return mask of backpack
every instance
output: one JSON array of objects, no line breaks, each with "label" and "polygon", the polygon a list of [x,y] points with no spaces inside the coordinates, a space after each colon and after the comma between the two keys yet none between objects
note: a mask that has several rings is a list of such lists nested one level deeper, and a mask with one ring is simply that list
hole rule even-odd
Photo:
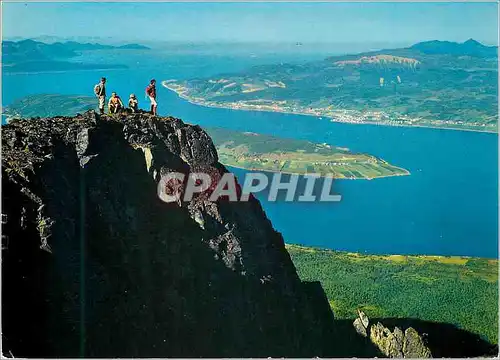
[{"label": "backpack", "polygon": [[96,96],[100,96],[102,92],[102,88],[100,83],[98,84],[96,84],[94,88],[94,92]]}]

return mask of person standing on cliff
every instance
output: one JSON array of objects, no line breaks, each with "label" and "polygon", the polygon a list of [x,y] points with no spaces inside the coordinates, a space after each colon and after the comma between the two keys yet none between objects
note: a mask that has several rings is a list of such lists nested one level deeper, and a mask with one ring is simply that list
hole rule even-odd
[{"label": "person standing on cliff", "polygon": [[106,91],[105,87],[106,79],[105,77],[102,77],[99,83],[95,85],[94,90],[95,95],[98,99],[98,105],[100,113],[100,114],[104,114],[104,110],[106,97]]},{"label": "person standing on cliff", "polygon": [[157,115],[157,111],[156,92],[156,80],[152,79],[149,84],[146,88],[146,94],[149,98],[151,102],[151,112],[153,115]]}]

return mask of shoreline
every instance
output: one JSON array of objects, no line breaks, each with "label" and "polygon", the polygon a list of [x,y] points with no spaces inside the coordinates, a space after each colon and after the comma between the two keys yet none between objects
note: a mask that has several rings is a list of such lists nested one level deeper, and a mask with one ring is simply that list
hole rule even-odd
[{"label": "shoreline", "polygon": [[423,128],[443,130],[464,131],[471,132],[495,134],[499,134],[498,130],[496,131],[473,129],[450,127],[423,125],[394,125],[370,122],[360,122],[356,123],[341,121],[322,115],[285,111],[278,111],[262,109],[247,109],[243,108],[233,109],[235,108],[219,105],[211,105],[197,101],[183,94],[168,86],[165,80],[161,82],[163,87],[175,93],[181,98],[194,105],[202,106],[210,108],[216,108],[239,111],[248,111],[265,112],[286,114],[307,116],[316,117],[323,117],[333,123],[357,125],[365,125],[382,126],[391,127],[414,128]]},{"label": "shoreline", "polygon": [[319,246],[290,243],[286,242],[285,247],[295,248],[300,251],[309,251],[313,250],[316,251],[323,251],[336,253],[344,255],[353,256],[376,257],[388,258],[391,257],[403,257],[411,259],[417,258],[422,259],[428,261],[438,261],[438,263],[440,259],[445,259],[454,258],[470,260],[478,259],[482,259],[490,261],[498,262],[500,260],[495,257],[475,256],[461,255],[447,255],[425,254],[410,254],[394,253],[396,254],[388,253],[366,253],[358,251],[338,250]]},{"label": "shoreline", "polygon": [[[386,178],[404,176],[410,176],[411,172],[405,169],[400,168],[393,166],[398,169],[407,172],[402,174],[386,175],[379,176],[371,178],[365,178],[367,177],[359,178],[339,178],[335,177],[332,179],[336,181],[339,180],[370,180]],[[285,171],[274,170],[266,169],[250,169],[239,166],[232,165],[221,163],[225,166],[233,167],[234,168],[249,171],[261,171],[271,173],[280,173],[290,175],[296,175],[301,176],[308,175],[307,173],[303,174],[294,173]],[[325,178],[326,176],[322,174],[319,178]]]}]

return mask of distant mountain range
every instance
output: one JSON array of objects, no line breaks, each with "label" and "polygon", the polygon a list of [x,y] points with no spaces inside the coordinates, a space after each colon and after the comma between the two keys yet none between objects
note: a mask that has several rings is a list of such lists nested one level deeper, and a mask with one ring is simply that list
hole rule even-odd
[{"label": "distant mountain range", "polygon": [[471,57],[473,61],[479,62],[483,59],[496,58],[498,53],[498,46],[486,46],[475,40],[470,39],[462,43],[435,40],[422,42],[417,43],[409,47],[390,49],[384,49],[356,54],[329,57],[326,60],[338,61],[344,59],[357,59],[364,56],[383,55],[387,55],[403,57],[420,61],[424,67],[438,65],[442,65],[447,62],[454,61],[454,58],[465,59],[464,57]]},{"label": "distant mountain range", "polygon": [[[86,43],[91,42],[91,43],[110,44],[117,44],[113,42],[111,37],[91,36],[60,36],[42,35],[31,37],[29,38],[32,40],[49,44],[51,43],[60,42],[74,41],[82,43]],[[11,37],[4,37],[4,41],[19,41],[26,40],[26,37],[16,36]]]},{"label": "distant mountain range", "polygon": [[470,39],[462,43],[459,43],[447,41],[438,41],[436,40],[417,43],[409,48],[412,49],[417,50],[425,54],[432,54],[464,56],[483,57],[496,57],[499,49],[495,46],[486,46],[473,39]]},{"label": "distant mountain range", "polygon": [[61,42],[57,42],[49,44],[29,39],[18,41],[2,41],[2,64],[4,71],[32,71],[55,70],[66,70],[76,68],[108,68],[125,67],[122,65],[85,64],[72,63],[66,60],[79,55],[83,51],[116,49],[133,50],[150,50],[150,48],[139,44],[128,44],[119,46],[105,45],[94,43],[81,43],[73,41]]},{"label": "distant mountain range", "polygon": [[29,39],[19,41],[3,41],[2,44],[3,61],[15,60],[23,58],[26,60],[26,57],[37,60],[57,58],[67,58],[77,56],[79,51],[92,50],[121,49],[148,50],[151,48],[137,44],[128,44],[119,46],[105,45],[94,43],[81,43],[73,41],[61,42],[57,42],[49,44]]},{"label": "distant mountain range", "polygon": [[172,80],[163,82],[164,86],[174,91],[191,102],[202,105],[235,109],[283,112],[326,117],[338,122],[363,123],[403,126],[421,126],[497,132],[498,100],[498,76],[497,47],[484,45],[471,39],[461,43],[442,41],[426,41],[404,48],[386,49],[355,54],[329,57],[323,60],[299,64],[286,63],[256,66],[238,73],[222,74],[208,78],[198,78],[180,81]]}]

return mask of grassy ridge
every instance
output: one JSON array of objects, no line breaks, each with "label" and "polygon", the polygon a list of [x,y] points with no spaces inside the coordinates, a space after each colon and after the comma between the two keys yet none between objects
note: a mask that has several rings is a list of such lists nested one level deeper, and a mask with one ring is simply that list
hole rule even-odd
[{"label": "grassy ridge", "polygon": [[355,319],[357,308],[362,308],[369,317],[378,317],[417,318],[423,320],[450,323],[483,336],[491,342],[498,344],[498,260],[460,257],[380,255],[366,255],[303,247],[295,245],[287,245],[288,250],[302,280],[316,280],[321,282],[337,319]]}]

